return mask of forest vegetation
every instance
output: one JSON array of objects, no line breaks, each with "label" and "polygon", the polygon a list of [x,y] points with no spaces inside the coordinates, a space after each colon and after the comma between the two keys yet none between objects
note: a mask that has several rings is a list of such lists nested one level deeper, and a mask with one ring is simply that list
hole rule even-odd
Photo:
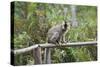
[{"label": "forest vegetation", "polygon": [[[97,39],[97,7],[95,6],[77,5],[58,4],[41,3],[23,2],[19,2],[17,1],[12,3],[14,3],[14,13],[11,14],[14,15],[14,38],[12,37],[13,40],[11,46],[14,46],[14,49],[20,49],[31,46],[31,45],[38,44],[42,44],[47,43],[47,33],[49,29],[57,24],[62,23],[63,19],[64,20],[70,21],[72,18],[72,7],[70,6],[75,6],[73,7],[76,11],[75,12],[76,14],[75,19],[77,22],[77,25],[75,27],[74,25],[70,27],[70,29],[66,35],[66,37],[65,37],[68,42],[79,42],[96,41]],[[62,63],[75,62],[92,61],[96,61],[97,59],[97,46],[77,46],[75,47],[70,47],[54,48],[51,52],[51,63]],[[34,64],[33,52],[31,50],[30,52],[22,53],[24,54],[19,54],[14,56],[14,64],[17,65],[30,65]],[[44,49],[42,49],[42,55],[44,55]],[[65,8],[65,13],[64,11]],[[72,23],[75,24],[76,24],[76,23]],[[42,58],[43,60],[43,57]]]}]

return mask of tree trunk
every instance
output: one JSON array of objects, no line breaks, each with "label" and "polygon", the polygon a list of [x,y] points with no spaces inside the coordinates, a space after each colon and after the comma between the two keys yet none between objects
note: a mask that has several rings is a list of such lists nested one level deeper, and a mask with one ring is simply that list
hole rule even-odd
[{"label": "tree trunk", "polygon": [[72,18],[72,25],[73,27],[77,27],[78,25],[78,23],[76,17],[76,6],[72,5],[71,6]]}]

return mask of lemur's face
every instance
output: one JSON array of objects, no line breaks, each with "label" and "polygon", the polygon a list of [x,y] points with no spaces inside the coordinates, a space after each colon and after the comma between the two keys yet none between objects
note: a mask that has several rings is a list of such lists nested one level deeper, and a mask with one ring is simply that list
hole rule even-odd
[{"label": "lemur's face", "polygon": [[64,27],[66,30],[68,26],[67,21],[66,23],[65,21]]},{"label": "lemur's face", "polygon": [[70,22],[66,22],[66,20],[63,24],[63,29],[62,27],[63,31],[66,31],[70,29],[71,23]]},{"label": "lemur's face", "polygon": [[65,31],[66,31],[68,26],[67,23],[68,22],[63,22],[62,26],[62,30]]}]

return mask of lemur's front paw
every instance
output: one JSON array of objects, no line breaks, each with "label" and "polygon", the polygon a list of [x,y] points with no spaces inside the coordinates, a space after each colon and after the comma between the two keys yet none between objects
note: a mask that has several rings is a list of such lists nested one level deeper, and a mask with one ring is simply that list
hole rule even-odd
[{"label": "lemur's front paw", "polygon": [[69,41],[61,41],[61,43],[67,43]]}]

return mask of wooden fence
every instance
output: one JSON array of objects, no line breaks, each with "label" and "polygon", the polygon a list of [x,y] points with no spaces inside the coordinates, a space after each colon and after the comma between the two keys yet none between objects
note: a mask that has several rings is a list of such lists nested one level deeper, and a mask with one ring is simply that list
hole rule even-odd
[{"label": "wooden fence", "polygon": [[[11,50],[12,53],[17,54],[23,53],[33,50],[33,52],[35,56],[34,55],[35,63],[36,64],[48,63],[47,64],[51,63],[51,52],[50,48],[64,47],[68,47],[79,46],[89,46],[87,45],[96,46],[97,45],[97,41],[91,41],[89,42],[81,42],[69,43],[63,44],[59,46],[58,45],[45,43],[46,44],[36,44],[32,46],[26,48],[14,50]],[[46,53],[45,54],[44,57],[45,55],[44,62],[42,62],[41,52],[41,48],[45,48],[45,52],[46,51],[48,52]]]}]

